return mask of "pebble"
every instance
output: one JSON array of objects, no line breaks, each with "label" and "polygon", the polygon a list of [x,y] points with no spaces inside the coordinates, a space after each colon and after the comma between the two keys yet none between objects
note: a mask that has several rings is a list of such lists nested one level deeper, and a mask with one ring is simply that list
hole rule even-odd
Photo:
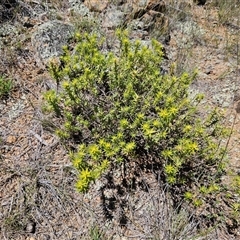
[{"label": "pebble", "polygon": [[7,137],[6,142],[12,144],[16,142],[17,138],[14,136],[11,135]]}]

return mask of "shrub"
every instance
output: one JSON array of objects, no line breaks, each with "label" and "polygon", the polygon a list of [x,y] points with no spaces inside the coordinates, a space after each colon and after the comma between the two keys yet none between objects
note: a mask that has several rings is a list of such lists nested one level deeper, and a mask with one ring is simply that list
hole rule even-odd
[{"label": "shrub", "polygon": [[50,65],[51,74],[59,84],[59,91],[51,90],[45,93],[44,97],[46,101],[45,110],[53,112],[59,123],[55,133],[66,143],[77,143],[79,147],[71,149],[70,154],[74,166],[79,172],[79,178],[76,187],[81,192],[87,191],[90,183],[94,181],[109,170],[118,170],[123,163],[133,161],[137,164],[147,164],[158,165],[162,169],[161,180],[168,185],[170,190],[175,194],[175,198],[185,199],[195,207],[200,207],[222,191],[221,177],[224,172],[225,162],[225,150],[216,139],[221,139],[227,132],[225,128],[221,126],[222,114],[216,108],[205,117],[200,116],[198,106],[204,95],[199,94],[193,98],[189,97],[188,89],[196,74],[189,74],[185,73],[178,77],[173,74],[162,75],[160,70],[163,53],[161,44],[155,40],[151,41],[151,46],[142,45],[138,39],[134,42],[129,40],[126,32],[118,30],[117,34],[120,46],[118,51],[105,53],[103,47],[103,40],[99,40],[95,35],[84,35],[76,34],[76,46],[73,52],[64,46],[64,55],[60,58],[61,64],[52,61]]},{"label": "shrub", "polygon": [[11,80],[7,79],[3,76],[0,76],[0,98],[2,98],[8,95],[11,90],[13,86],[13,84]]}]

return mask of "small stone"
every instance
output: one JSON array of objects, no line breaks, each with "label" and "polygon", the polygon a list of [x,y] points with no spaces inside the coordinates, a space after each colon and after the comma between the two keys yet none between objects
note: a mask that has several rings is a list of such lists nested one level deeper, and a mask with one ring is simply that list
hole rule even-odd
[{"label": "small stone", "polygon": [[28,223],[26,227],[26,232],[31,233],[35,233],[36,229],[36,223],[31,221],[31,222]]},{"label": "small stone", "polygon": [[210,66],[206,68],[205,73],[208,75],[213,73],[213,70],[211,66]]},{"label": "small stone", "polygon": [[12,144],[16,142],[17,138],[14,136],[11,135],[7,137],[6,142]]},{"label": "small stone", "polygon": [[31,237],[29,237],[25,240],[35,240],[35,238]]}]

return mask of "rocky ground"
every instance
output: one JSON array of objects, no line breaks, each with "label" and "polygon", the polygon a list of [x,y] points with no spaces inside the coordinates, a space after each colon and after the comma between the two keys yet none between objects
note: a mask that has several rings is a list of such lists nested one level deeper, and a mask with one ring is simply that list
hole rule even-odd
[{"label": "rocky ground", "polygon": [[[230,222],[228,228],[218,228],[198,234],[198,227],[200,223],[192,221],[190,216],[183,211],[179,213],[172,209],[168,198],[151,172],[141,172],[136,186],[121,186],[121,194],[115,189],[120,186],[99,181],[87,194],[78,194],[74,187],[77,173],[72,166],[65,149],[50,129],[52,123],[42,112],[42,93],[49,89],[56,87],[47,70],[47,63],[50,58],[60,56],[61,46],[67,44],[70,36],[76,30],[82,32],[94,32],[107,37],[108,49],[114,49],[113,31],[118,27],[129,27],[131,39],[139,38],[146,43],[153,37],[163,43],[166,54],[163,70],[167,72],[170,64],[175,63],[177,75],[185,70],[190,72],[197,68],[199,73],[191,88],[192,93],[202,92],[206,95],[203,105],[218,106],[226,111],[226,125],[232,128],[231,138],[226,142],[229,152],[230,170],[239,171],[240,115],[239,48],[240,28],[239,21],[234,14],[240,7],[239,1],[229,1],[235,6],[216,4],[216,0],[198,4],[190,0],[182,1],[167,0],[163,1],[146,0],[142,1],[132,0],[99,1],[93,0],[84,1],[70,0],[34,1],[30,0],[1,0],[0,7],[0,74],[12,79],[14,83],[14,87],[9,96],[0,100],[0,229],[0,239],[46,240],[51,239],[162,239],[240,239],[239,229]],[[121,179],[120,173],[113,173],[113,179]]]}]

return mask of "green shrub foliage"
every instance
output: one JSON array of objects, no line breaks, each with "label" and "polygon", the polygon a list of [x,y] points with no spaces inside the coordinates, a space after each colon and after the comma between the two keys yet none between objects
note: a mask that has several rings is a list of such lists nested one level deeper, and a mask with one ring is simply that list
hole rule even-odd
[{"label": "green shrub foliage", "polygon": [[3,98],[9,94],[13,87],[13,84],[11,80],[7,79],[3,76],[0,75],[0,99]]},{"label": "green shrub foliage", "polygon": [[213,110],[207,117],[200,117],[198,106],[203,97],[201,93],[193,98],[189,97],[189,86],[196,75],[184,73],[178,77],[171,74],[162,75],[160,69],[163,56],[161,44],[153,39],[150,46],[143,45],[139,40],[132,42],[128,37],[127,32],[117,31],[119,47],[118,51],[110,52],[104,51],[103,44],[104,40],[100,40],[97,36],[88,34],[84,35],[76,34],[76,47],[71,52],[67,47],[63,47],[64,53],[60,60],[62,64],[50,63],[50,70],[52,75],[60,85],[58,91],[52,90],[46,92],[44,96],[46,101],[45,110],[54,112],[59,124],[56,133],[65,142],[74,141],[78,143],[78,148],[70,152],[74,167],[79,171],[79,179],[76,185],[79,191],[85,191],[89,188],[89,184],[111,169],[118,169],[123,162],[134,161],[139,164],[144,161],[150,161],[159,165],[163,171],[163,181],[171,187],[181,189],[183,197],[197,206],[201,205],[208,194],[221,191],[219,181],[224,168],[224,151],[216,140],[222,138],[226,131],[220,124],[222,117],[217,109]]}]

